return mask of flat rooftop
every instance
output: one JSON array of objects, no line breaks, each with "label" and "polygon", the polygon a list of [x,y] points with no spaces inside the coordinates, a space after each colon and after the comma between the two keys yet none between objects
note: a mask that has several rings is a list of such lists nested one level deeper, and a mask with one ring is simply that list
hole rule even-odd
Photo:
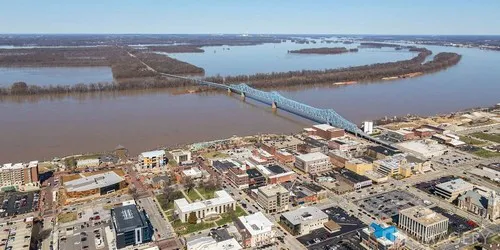
[{"label": "flat rooftop", "polygon": [[1,165],[0,166],[0,172],[3,171],[13,170],[27,168],[37,167],[38,165],[38,161],[32,161],[27,164],[25,163],[19,163],[11,164],[13,163],[8,163]]},{"label": "flat rooftop", "polygon": [[292,136],[287,136],[283,139],[279,139],[264,141],[264,143],[263,144],[269,147],[273,147],[277,149],[288,148],[286,147],[295,146],[303,143],[302,141]]},{"label": "flat rooftop", "polygon": [[215,198],[190,203],[184,198],[178,199],[174,201],[174,202],[180,210],[184,213],[188,213],[192,211],[198,211],[198,210],[213,206],[227,204],[235,202],[235,200],[224,190],[220,190],[215,192]]},{"label": "flat rooftop", "polygon": [[258,212],[253,214],[239,217],[239,219],[242,225],[247,229],[249,233],[253,236],[264,233],[269,232],[272,230],[273,224],[262,212]]},{"label": "flat rooftop", "polygon": [[156,150],[154,151],[149,151],[141,153],[141,156],[147,158],[158,157],[165,154],[165,151],[163,150]]},{"label": "flat rooftop", "polygon": [[320,160],[329,160],[329,156],[326,155],[320,152],[316,152],[312,153],[304,154],[297,156],[297,158],[305,162]]},{"label": "flat rooftop", "polygon": [[257,188],[259,189],[257,190],[265,195],[265,196],[270,197],[274,196],[278,193],[288,193],[289,191],[285,188],[282,186],[278,184],[272,184],[270,185],[269,185]]},{"label": "flat rooftop", "polygon": [[129,204],[131,205],[126,205],[118,207],[113,208],[112,213],[112,217],[113,223],[115,228],[118,233],[130,231],[136,229],[134,228],[143,227],[147,225],[145,216],[138,210],[135,204]]},{"label": "flat rooftop", "polygon": [[325,131],[334,130],[334,131],[338,130],[342,130],[344,129],[337,128],[327,124],[316,124],[318,125],[313,125],[313,129],[314,128]]},{"label": "flat rooftop", "polygon": [[246,172],[250,178],[256,178],[261,177],[263,176],[261,172],[260,172],[256,169],[247,169]]},{"label": "flat rooftop", "polygon": [[446,182],[435,185],[437,186],[435,187],[451,193],[457,192],[461,192],[465,190],[472,190],[474,187],[474,185],[463,180],[464,179],[459,178]]},{"label": "flat rooftop", "polygon": [[282,213],[281,217],[283,217],[287,220],[293,225],[297,225],[310,221],[315,221],[319,220],[328,219],[328,215],[318,208],[316,207],[303,207],[296,210],[288,212]]},{"label": "flat rooftop", "polygon": [[443,221],[448,220],[448,218],[428,208],[418,205],[420,206],[417,206],[401,210],[400,211],[399,213],[405,215],[415,221],[423,225],[430,225]]},{"label": "flat rooftop", "polygon": [[103,173],[94,175],[66,182],[64,184],[66,191],[71,192],[76,192],[85,191],[93,189],[100,188],[108,186],[122,182],[124,179],[113,171]]},{"label": "flat rooftop", "polygon": [[344,170],[341,170],[341,175],[350,181],[354,182],[355,183],[363,182],[371,180],[371,179],[365,176],[361,175],[358,174],[352,171],[346,169],[342,169]]}]

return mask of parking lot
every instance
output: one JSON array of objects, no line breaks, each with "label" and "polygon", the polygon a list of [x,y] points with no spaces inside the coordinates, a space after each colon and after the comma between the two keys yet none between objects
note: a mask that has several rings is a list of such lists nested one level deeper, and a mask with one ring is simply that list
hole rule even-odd
[{"label": "parking lot", "polygon": [[346,247],[352,244],[351,249],[358,249],[355,243],[356,241],[349,243],[350,242],[345,240],[351,238],[360,230],[367,226],[357,218],[349,215],[346,211],[338,207],[332,207],[321,210],[329,215],[329,219],[341,226],[340,230],[335,232],[330,232],[323,228],[312,231],[311,233],[297,238],[298,241],[309,249],[341,249],[342,246]]},{"label": "parking lot", "polygon": [[428,181],[415,184],[415,187],[425,192],[430,194],[434,194],[434,187],[439,184],[450,181],[456,179],[456,177],[452,176],[443,176],[443,177],[436,179]]},{"label": "parking lot", "polygon": [[105,230],[106,227],[110,226],[110,222],[96,223],[88,222],[60,229],[59,239],[59,243],[60,249],[87,249],[91,250],[102,249],[107,249],[107,240]]},{"label": "parking lot", "polygon": [[460,216],[440,207],[434,207],[430,209],[441,214],[449,219],[449,230],[447,231],[461,234],[467,232],[479,226],[474,222]]},{"label": "parking lot", "polygon": [[15,215],[28,213],[37,210],[39,199],[39,192],[30,192],[24,193],[16,192],[12,193],[8,192],[6,193],[0,194],[0,198],[3,200],[2,207],[0,214],[0,217],[13,216]]},{"label": "parking lot", "polygon": [[475,157],[474,157],[467,154],[463,152],[456,150],[449,149],[447,153],[440,156],[437,156],[431,159],[434,161],[442,164],[445,166],[449,167],[457,165],[460,165],[472,162],[479,158]]},{"label": "parking lot", "polygon": [[[374,215],[377,218],[384,220],[390,219],[394,222],[398,222],[398,214],[400,210],[404,209],[418,205],[429,206],[433,204],[429,201],[425,201],[408,192],[400,190],[394,190],[392,191],[375,195],[355,202],[358,206],[367,212]],[[364,213],[364,211],[360,211],[360,213]]]}]

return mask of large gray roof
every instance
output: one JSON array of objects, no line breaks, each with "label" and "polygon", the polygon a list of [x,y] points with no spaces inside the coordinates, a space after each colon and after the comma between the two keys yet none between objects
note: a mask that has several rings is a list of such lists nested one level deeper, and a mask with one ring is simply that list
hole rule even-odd
[{"label": "large gray roof", "polygon": [[112,214],[114,223],[117,233],[126,232],[137,228],[146,226],[147,224],[144,214],[140,213],[135,204],[126,205],[114,208]]}]

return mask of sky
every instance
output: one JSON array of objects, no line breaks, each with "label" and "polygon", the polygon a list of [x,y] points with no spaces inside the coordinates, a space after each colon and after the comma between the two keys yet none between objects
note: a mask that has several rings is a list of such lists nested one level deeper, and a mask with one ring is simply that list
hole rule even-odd
[{"label": "sky", "polygon": [[240,34],[245,33],[256,34],[412,34],[445,35],[500,35],[500,0],[483,0],[479,1],[461,0],[328,0],[212,0],[98,0],[0,0],[0,33],[68,33],[159,34]]}]

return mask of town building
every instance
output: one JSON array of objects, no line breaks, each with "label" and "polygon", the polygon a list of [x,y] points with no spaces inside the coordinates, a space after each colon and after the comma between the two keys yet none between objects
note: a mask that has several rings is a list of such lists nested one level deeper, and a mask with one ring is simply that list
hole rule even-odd
[{"label": "town building", "polygon": [[330,150],[328,154],[328,155],[330,158],[330,162],[332,163],[332,167],[337,168],[343,168],[346,166],[346,162],[354,158],[353,157],[351,153],[351,152],[342,151],[338,150]]},{"label": "town building", "polygon": [[40,185],[39,178],[38,165],[38,161],[32,161],[27,164],[23,163],[19,163],[13,164],[10,163],[0,166],[0,187],[15,187],[21,189],[26,186],[32,186],[37,187]]},{"label": "town building", "polygon": [[462,194],[458,198],[458,206],[459,208],[495,222],[500,219],[500,198],[495,191],[490,191],[487,196],[482,194],[476,190],[470,190]]},{"label": "town building", "polygon": [[328,143],[325,141],[319,140],[312,137],[307,137],[303,140],[305,144],[299,145],[298,150],[299,151],[303,153],[311,153],[320,152],[324,154],[327,154],[329,149],[328,147]]},{"label": "town building", "polygon": [[252,169],[247,169],[246,172],[248,176],[249,180],[248,185],[249,183],[249,189],[255,189],[266,185],[267,184],[267,180],[266,179],[260,171],[254,168],[250,168]]},{"label": "town building", "polygon": [[295,181],[293,182],[287,182],[280,184],[285,188],[290,191],[290,202],[295,205],[297,205],[316,202],[323,199],[327,197],[327,192],[324,188],[313,183],[300,183]]},{"label": "town building", "polygon": [[215,198],[190,203],[184,198],[178,199],[174,201],[174,211],[176,215],[183,222],[187,222],[190,214],[193,213],[195,214],[197,219],[199,220],[215,215],[226,213],[231,210],[236,210],[236,202],[225,190],[215,191]]},{"label": "town building", "polygon": [[423,128],[414,129],[415,136],[417,136],[421,138],[428,138],[432,136],[432,135],[436,133],[436,131],[432,129],[423,127]]},{"label": "town building", "polygon": [[474,189],[474,185],[465,181],[460,178],[458,178],[453,180],[446,182],[438,184],[435,187],[435,194],[450,202],[454,201],[459,195],[472,190]]},{"label": "town building", "polygon": [[398,154],[391,156],[383,159],[374,161],[373,164],[376,169],[376,171],[383,175],[388,176],[392,176],[401,174],[402,170],[406,165],[407,164],[406,155],[404,154]]},{"label": "town building", "polygon": [[243,242],[243,246],[246,248],[256,248],[270,244],[274,243],[275,239],[275,232],[274,225],[262,212],[258,212],[253,214],[239,217],[235,222],[236,227],[237,227],[239,232],[242,236]]},{"label": "town building", "polygon": [[334,127],[327,124],[320,124],[316,125],[313,125],[312,129],[306,130],[311,134],[309,135],[313,135],[321,137],[324,139],[329,140],[333,138],[336,138],[341,137],[345,135],[345,131],[343,129]]},{"label": "town building", "polygon": [[187,150],[178,149],[169,152],[172,156],[173,158],[179,165],[188,164],[192,163],[191,154],[191,152]]},{"label": "town building", "polygon": [[261,148],[269,153],[273,155],[275,155],[277,151],[297,151],[297,146],[303,144],[303,142],[302,141],[292,136],[284,136],[283,138],[271,139],[265,141],[261,144]]},{"label": "town building", "polygon": [[332,169],[332,165],[328,156],[324,154],[319,152],[304,154],[296,156],[295,167],[307,173],[312,174],[318,174],[330,171]]},{"label": "town building", "polygon": [[362,159],[358,158],[354,158],[345,162],[345,168],[360,175],[364,175],[367,171],[372,171],[373,169],[373,165],[372,163]]},{"label": "town building", "polygon": [[126,188],[127,186],[125,179],[113,171],[97,174],[81,178],[65,182],[64,181],[64,186],[67,198],[81,198],[93,195],[103,195],[117,191]]},{"label": "town building", "polygon": [[182,170],[182,177],[185,178],[190,178],[194,180],[203,178],[203,173],[201,169],[197,167],[193,167],[188,169]]},{"label": "town building", "polygon": [[280,217],[280,222],[284,227],[291,234],[295,236],[308,234],[312,231],[323,227],[324,225],[329,219],[328,215],[318,208],[316,207],[302,207],[293,211],[282,213]]},{"label": "town building", "polygon": [[405,209],[399,211],[399,227],[420,241],[427,243],[437,239],[442,236],[446,235],[448,228],[449,220],[448,218],[425,207],[421,206],[417,206]]},{"label": "town building", "polygon": [[238,189],[247,189],[249,186],[249,177],[246,171],[239,168],[230,168],[227,174],[227,177],[229,181],[232,185]]},{"label": "town building", "polygon": [[77,168],[92,167],[98,167],[101,163],[100,159],[98,158],[91,158],[87,159],[78,159],[76,162],[76,164]]},{"label": "town building", "polygon": [[328,146],[330,149],[343,151],[347,152],[348,151],[354,151],[359,149],[362,145],[359,141],[355,140],[350,137],[345,136],[340,138],[333,139],[328,142]]},{"label": "town building", "polygon": [[231,159],[225,159],[223,160],[216,160],[212,162],[212,165],[215,171],[221,175],[223,176],[227,174],[230,168],[239,168],[241,167],[241,163],[238,162]]},{"label": "town building", "polygon": [[373,185],[373,181],[369,178],[346,169],[341,169],[339,174],[335,176],[344,181],[350,184],[355,189],[359,189]]},{"label": "town building", "polygon": [[269,184],[278,184],[283,183],[288,181],[292,181],[296,179],[297,175],[295,172],[287,168],[283,167],[279,165],[274,164],[272,165],[265,166],[257,165],[257,169],[266,177],[268,185]]},{"label": "town building", "polygon": [[383,159],[389,156],[396,155],[394,154],[400,153],[400,151],[396,149],[391,147],[379,146],[372,146],[368,147],[366,154],[370,157],[374,159]]},{"label": "town building", "polygon": [[263,208],[266,213],[270,213],[281,212],[287,210],[290,202],[290,196],[289,191],[282,186],[278,184],[272,184],[258,188],[257,193],[257,203]]},{"label": "town building", "polygon": [[160,168],[164,166],[168,163],[168,159],[167,158],[164,150],[158,150],[154,151],[150,151],[141,153],[138,157],[138,169],[141,170],[149,170],[156,169]]},{"label": "town building", "polygon": [[396,141],[400,142],[413,139],[416,137],[414,132],[413,131],[409,131],[404,129],[394,130],[386,129],[388,130],[384,130],[383,135],[391,139],[391,141]]},{"label": "town building", "polygon": [[295,159],[294,155],[289,152],[283,150],[279,150],[275,152],[275,157],[277,161],[278,162],[282,164],[293,164],[295,160]]},{"label": "town building", "polygon": [[433,140],[427,139],[425,140],[416,140],[399,143],[396,146],[404,151],[408,152],[422,159],[426,159],[434,157],[443,155],[447,151],[447,147]]},{"label": "town building", "polygon": [[111,215],[112,227],[116,240],[116,245],[118,249],[150,242],[152,241],[152,237],[154,233],[151,223],[145,211],[139,211],[134,203],[129,205],[124,205],[111,209]]},{"label": "town building", "polygon": [[204,236],[202,237],[198,237],[195,239],[186,242],[186,246],[187,250],[222,250],[220,249],[227,250],[239,250],[243,249],[242,247],[236,239],[232,238],[220,241],[218,241],[212,237],[208,236]]},{"label": "town building", "polygon": [[390,226],[383,224],[371,223],[369,227],[363,229],[360,234],[361,240],[361,245],[367,249],[374,250],[395,250],[404,249],[407,237],[402,233],[397,230],[395,226]]}]

